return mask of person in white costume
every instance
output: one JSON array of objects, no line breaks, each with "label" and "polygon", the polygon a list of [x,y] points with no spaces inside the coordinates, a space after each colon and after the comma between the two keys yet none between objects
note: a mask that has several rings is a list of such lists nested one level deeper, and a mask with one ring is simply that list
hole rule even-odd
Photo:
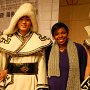
[{"label": "person in white costume", "polygon": [[[87,37],[84,41],[85,48],[86,47],[88,59],[87,57],[87,64],[85,72],[85,80],[89,75],[90,77],[90,26],[86,26],[84,27],[88,35],[88,39]],[[90,18],[90,15],[89,16]]]},{"label": "person in white costume", "polygon": [[44,36],[43,38],[39,33],[38,35],[38,27],[35,12],[34,7],[29,3],[25,3],[19,7],[15,14],[12,18],[8,28],[5,30],[4,30],[3,34],[0,38],[0,81],[1,83],[4,82],[4,89],[7,90],[48,90],[48,84],[46,72],[45,52],[45,48],[50,45],[51,45],[52,41],[48,38]]}]

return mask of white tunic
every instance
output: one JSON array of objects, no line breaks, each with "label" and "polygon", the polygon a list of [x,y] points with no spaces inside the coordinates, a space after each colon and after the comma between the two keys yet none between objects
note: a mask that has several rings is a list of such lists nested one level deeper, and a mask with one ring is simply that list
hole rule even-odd
[{"label": "white tunic", "polygon": [[[47,83],[48,85],[46,74],[46,66],[44,54],[44,48],[49,45],[51,44],[51,40],[50,39],[42,38],[41,36],[34,33],[32,33],[30,37],[23,41],[18,38],[17,35],[14,35],[7,38],[7,36],[3,36],[7,41],[8,42],[4,42],[6,41],[1,39],[0,46],[1,55],[0,60],[3,63],[0,63],[1,70],[2,69],[6,68],[5,67],[6,61],[7,63],[6,54],[11,55],[11,58],[10,63],[36,63],[37,61],[38,65],[38,74],[30,75],[16,74],[12,75],[13,77],[12,78],[12,84],[9,84],[6,88],[5,90],[37,90],[37,88],[46,88],[44,87],[48,88]],[[12,76],[9,73],[7,77]],[[8,38],[10,38],[10,43],[8,39]],[[11,80],[11,78],[8,79]]]}]

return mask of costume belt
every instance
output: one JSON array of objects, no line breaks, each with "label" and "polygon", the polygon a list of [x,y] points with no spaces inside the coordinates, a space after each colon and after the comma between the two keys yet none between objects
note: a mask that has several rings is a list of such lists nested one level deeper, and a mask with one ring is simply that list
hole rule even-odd
[{"label": "costume belt", "polygon": [[38,73],[38,63],[9,63],[8,68],[8,73],[11,74],[21,74],[30,75],[34,75]]}]

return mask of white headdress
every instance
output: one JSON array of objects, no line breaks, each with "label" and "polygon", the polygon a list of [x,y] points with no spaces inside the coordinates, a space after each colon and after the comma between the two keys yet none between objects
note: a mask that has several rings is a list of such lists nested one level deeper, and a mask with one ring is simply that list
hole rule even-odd
[{"label": "white headdress", "polygon": [[[90,25],[84,27],[89,37],[90,37]],[[89,20],[90,18],[90,12],[89,14]]]},{"label": "white headdress", "polygon": [[5,30],[4,30],[3,34],[12,34],[16,32],[17,30],[16,25],[19,19],[24,16],[28,16],[30,19],[32,23],[32,27],[31,30],[36,33],[38,32],[38,28],[36,16],[34,6],[33,8],[32,4],[28,3],[24,3],[26,4],[21,5],[16,12],[12,18],[8,28]]},{"label": "white headdress", "polygon": [[[90,25],[84,27],[88,35],[88,39],[87,37],[84,41],[84,45],[89,46],[90,46]],[[89,19],[90,17],[90,12],[89,14]]]},{"label": "white headdress", "polygon": [[86,26],[84,27],[89,37],[90,37],[90,26]]}]

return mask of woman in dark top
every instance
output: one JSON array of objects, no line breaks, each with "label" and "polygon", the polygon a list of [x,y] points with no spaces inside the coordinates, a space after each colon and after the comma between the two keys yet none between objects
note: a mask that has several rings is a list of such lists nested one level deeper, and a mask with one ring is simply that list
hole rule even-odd
[{"label": "woman in dark top", "polygon": [[59,22],[55,24],[52,27],[51,31],[54,41],[55,41],[52,46],[47,48],[46,51],[46,57],[48,65],[47,64],[48,72],[48,77],[50,88],[50,90],[81,90],[80,85],[83,80],[84,80],[84,76],[87,60],[87,54],[84,47],[81,44],[73,42],[73,41],[68,38],[69,29],[68,28],[64,23]]}]

